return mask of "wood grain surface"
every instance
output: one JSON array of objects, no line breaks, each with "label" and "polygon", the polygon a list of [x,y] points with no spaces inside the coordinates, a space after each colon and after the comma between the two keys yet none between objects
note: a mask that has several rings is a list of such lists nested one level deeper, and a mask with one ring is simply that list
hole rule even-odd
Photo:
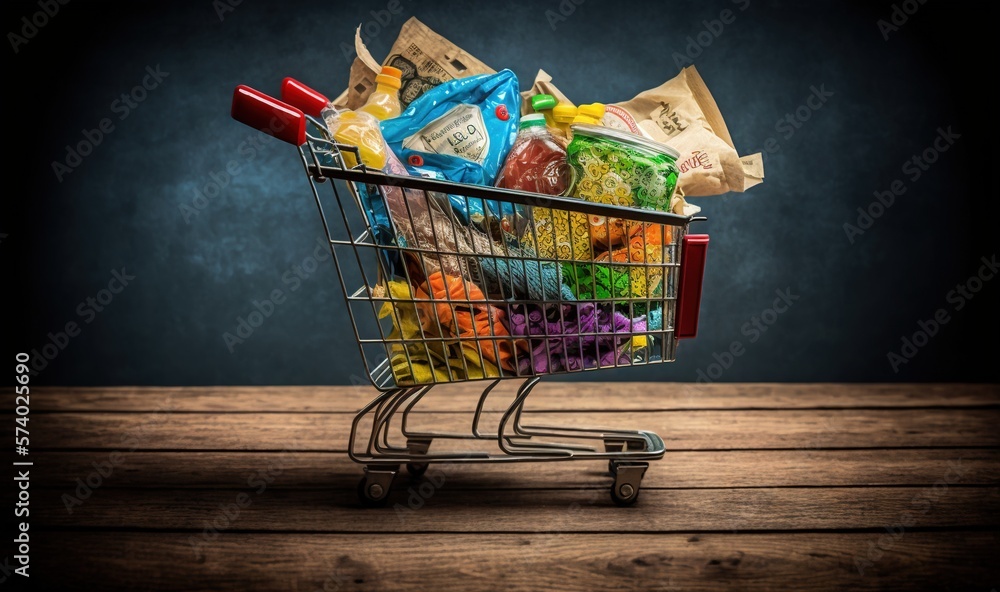
[{"label": "wood grain surface", "polygon": [[[38,388],[32,391],[32,550],[38,581],[50,589],[125,590],[509,590],[1000,590],[1000,569],[995,559],[1000,527],[1000,389],[996,385],[740,384],[543,383],[532,393],[526,417],[531,423],[653,430],[664,438],[669,452],[649,467],[637,505],[621,509],[611,502],[606,461],[433,465],[423,479],[397,474],[387,508],[361,509],[354,491],[363,469],[346,458],[347,434],[355,412],[375,394],[363,387]],[[410,427],[468,432],[480,384],[435,389],[415,409]],[[488,402],[483,425],[493,428],[514,391],[502,384]],[[464,441],[434,441],[433,450],[457,449]]]}]

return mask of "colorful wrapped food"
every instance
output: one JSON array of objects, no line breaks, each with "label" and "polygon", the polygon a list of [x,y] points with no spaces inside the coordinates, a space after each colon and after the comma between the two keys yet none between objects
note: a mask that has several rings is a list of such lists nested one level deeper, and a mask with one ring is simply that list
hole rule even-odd
[{"label": "colorful wrapped food", "polygon": [[663,211],[669,211],[670,201],[677,183],[679,172],[676,162],[679,153],[670,147],[635,135],[595,125],[573,124],[573,139],[567,148],[567,158],[574,171],[575,182],[571,195],[589,201]]},{"label": "colorful wrapped food", "polygon": [[379,317],[383,318],[391,314],[394,328],[388,339],[404,341],[391,347],[390,360],[397,384],[421,384],[465,378],[479,378],[501,376],[501,370],[515,370],[514,343],[506,326],[506,311],[490,304],[478,286],[461,278],[435,272],[411,294],[409,284],[401,281],[387,282],[391,300],[382,307]]},{"label": "colorful wrapped food", "polygon": [[391,315],[394,328],[386,339],[399,341],[389,348],[389,360],[396,383],[400,385],[427,384],[457,380],[499,377],[502,373],[496,365],[488,361],[470,344],[446,343],[440,340],[426,339],[422,329],[423,317],[428,313],[415,303],[408,283],[404,281],[390,281],[387,285],[392,302],[385,302],[379,313],[380,319]]},{"label": "colorful wrapped food", "polygon": [[545,373],[564,371],[577,371],[594,368],[630,364],[637,345],[631,334],[646,331],[646,320],[642,318],[630,319],[624,315],[591,302],[556,305],[515,304],[511,306],[510,329],[512,335],[527,337],[528,351],[517,350],[518,374]]},{"label": "colorful wrapped food", "polygon": [[564,277],[579,300],[593,298],[639,298],[659,296],[663,272],[662,264],[665,259],[665,246],[672,242],[672,230],[669,226],[648,223],[628,222],[621,226],[632,229],[627,244],[621,244],[617,241],[607,250],[599,252],[593,261],[644,264],[648,265],[621,266],[591,265],[586,263],[564,264]]}]

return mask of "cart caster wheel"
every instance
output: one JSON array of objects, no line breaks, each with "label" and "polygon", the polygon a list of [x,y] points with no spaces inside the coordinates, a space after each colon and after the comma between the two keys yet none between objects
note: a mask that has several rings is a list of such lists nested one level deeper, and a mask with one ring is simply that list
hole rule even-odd
[{"label": "cart caster wheel", "polygon": [[612,501],[617,505],[622,506],[630,506],[636,503],[640,490],[627,483],[620,485],[620,486],[616,484],[612,486],[610,492]]},{"label": "cart caster wheel", "polygon": [[358,484],[357,491],[359,500],[364,507],[382,507],[386,505],[389,491],[380,484],[376,482],[370,482],[367,477],[363,477]]},{"label": "cart caster wheel", "polygon": [[614,473],[614,480],[610,492],[612,501],[619,506],[629,506],[634,504],[638,498],[642,479],[648,467],[648,463],[630,463],[612,462],[610,466]]},{"label": "cart caster wheel", "polygon": [[381,507],[387,503],[389,493],[393,480],[398,470],[398,466],[393,467],[380,467],[376,468],[366,467],[366,474],[359,482],[357,490],[359,500],[364,507]]},{"label": "cart caster wheel", "polygon": [[411,462],[406,464],[406,468],[411,477],[418,478],[424,475],[428,468],[430,463],[417,463]]}]

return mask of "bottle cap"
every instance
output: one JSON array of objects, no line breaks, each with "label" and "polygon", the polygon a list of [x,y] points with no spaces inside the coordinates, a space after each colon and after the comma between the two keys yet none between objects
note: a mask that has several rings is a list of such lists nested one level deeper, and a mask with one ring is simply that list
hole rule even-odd
[{"label": "bottle cap", "polygon": [[532,96],[531,100],[532,110],[539,111],[547,109],[551,109],[557,105],[558,103],[555,97],[550,94],[540,94]]},{"label": "bottle cap", "polygon": [[577,108],[571,104],[566,102],[557,104],[552,110],[552,115],[556,122],[563,123],[570,123],[577,114]]},{"label": "bottle cap", "polygon": [[530,127],[537,127],[539,126],[544,127],[546,123],[544,115],[539,113],[535,113],[521,116],[519,128],[524,129]]},{"label": "bottle cap", "polygon": [[580,105],[577,110],[577,114],[572,123],[599,124],[604,116],[605,112],[605,105],[600,103]]},{"label": "bottle cap", "polygon": [[383,84],[398,90],[401,86],[401,70],[390,66],[383,66],[379,75],[377,75],[375,79],[377,84]]}]

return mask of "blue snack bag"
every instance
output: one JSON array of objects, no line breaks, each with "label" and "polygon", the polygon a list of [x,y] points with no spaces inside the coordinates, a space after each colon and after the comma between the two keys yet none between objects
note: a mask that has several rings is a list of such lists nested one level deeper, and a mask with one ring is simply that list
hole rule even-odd
[{"label": "blue snack bag", "polygon": [[[517,78],[509,69],[495,74],[480,75],[448,81],[429,90],[411,103],[398,117],[381,122],[381,130],[387,144],[404,164],[410,174],[472,184],[492,186],[516,137],[519,123],[520,97]],[[487,213],[482,200],[450,195],[453,207],[465,222]],[[495,215],[497,204],[489,204]]]}]

